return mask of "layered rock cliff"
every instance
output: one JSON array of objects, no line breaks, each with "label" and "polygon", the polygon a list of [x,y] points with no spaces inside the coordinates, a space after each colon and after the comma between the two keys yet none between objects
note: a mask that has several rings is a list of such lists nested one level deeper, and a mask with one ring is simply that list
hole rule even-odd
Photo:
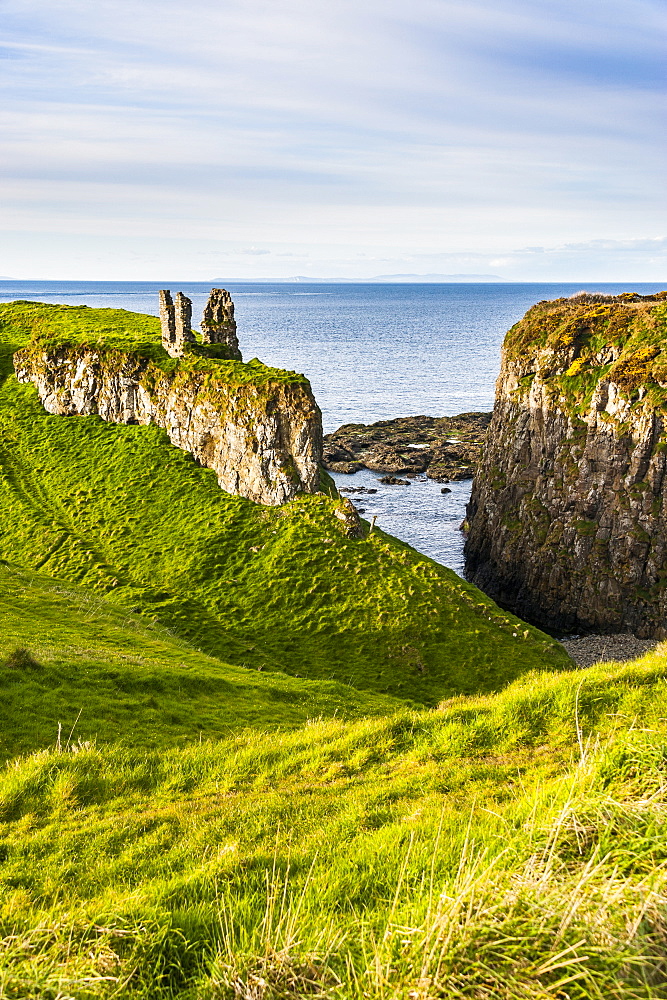
[{"label": "layered rock cliff", "polygon": [[98,415],[106,421],[128,424],[155,424],[164,429],[174,445],[190,452],[200,464],[215,470],[221,489],[265,505],[279,505],[301,492],[317,492],[320,487],[319,463],[322,449],[321,415],[307,380],[301,376],[268,368],[259,362],[218,361],[192,354],[163,365],[140,353],[80,345],[42,345],[38,341],[13,355],[17,379],[35,384],[46,411],[58,415]]},{"label": "layered rock cliff", "polygon": [[632,631],[641,636],[667,637],[667,345],[667,293],[644,297],[633,294],[611,297],[581,294],[572,298],[539,303],[506,335],[494,411],[468,510],[469,532],[465,547],[468,578],[504,606],[540,626],[559,631]]}]

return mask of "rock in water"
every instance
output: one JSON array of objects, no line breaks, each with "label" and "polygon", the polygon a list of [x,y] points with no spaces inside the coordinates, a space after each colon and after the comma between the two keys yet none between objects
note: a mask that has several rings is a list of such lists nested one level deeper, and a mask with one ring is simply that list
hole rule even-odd
[{"label": "rock in water", "polygon": [[469,533],[465,548],[467,577],[501,604],[540,627],[567,632],[633,632],[641,636],[663,638],[667,635],[667,500],[665,475],[667,459],[667,292],[645,297],[630,293],[615,297],[582,293],[571,298],[537,304],[506,334],[494,411],[467,514]]},{"label": "rock in water", "polygon": [[344,425],[324,439],[323,463],[329,471],[352,474],[365,467],[375,472],[414,474],[424,473],[431,479],[442,482],[472,478],[475,466],[479,459],[491,414],[479,412],[470,412],[451,417],[412,416],[380,421],[371,425],[357,424]]}]

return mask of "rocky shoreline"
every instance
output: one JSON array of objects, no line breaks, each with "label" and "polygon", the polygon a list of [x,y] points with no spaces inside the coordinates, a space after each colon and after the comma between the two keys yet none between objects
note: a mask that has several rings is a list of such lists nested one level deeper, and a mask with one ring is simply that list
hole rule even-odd
[{"label": "rocky shoreline", "polygon": [[364,468],[388,474],[388,485],[406,485],[404,481],[391,481],[397,474],[412,477],[422,474],[440,483],[472,478],[481,455],[491,414],[483,412],[469,412],[450,417],[413,416],[381,421],[371,424],[346,424],[324,438],[323,463],[327,470],[338,473],[352,474]]},{"label": "rocky shoreline", "polygon": [[638,638],[630,633],[619,633],[611,635],[594,635],[571,637],[560,641],[579,668],[588,667],[596,663],[611,661],[626,662],[637,658],[655,648],[658,644],[656,640]]},{"label": "rocky shoreline", "polygon": [[[351,475],[365,468],[385,475],[377,481],[384,485],[410,486],[411,481],[423,476],[444,483],[472,478],[477,464],[482,456],[487,432],[493,414],[482,412],[470,412],[451,417],[416,416],[395,418],[368,424],[346,424],[324,438],[323,464],[329,471]],[[633,660],[656,647],[657,639],[640,638],[626,631],[612,634],[589,634],[564,638],[560,641],[578,667],[587,667],[599,662]],[[356,503],[363,502],[366,495],[379,493],[374,487],[339,487],[340,493],[360,495],[354,498]],[[364,513],[363,508],[357,508],[359,513]]]}]

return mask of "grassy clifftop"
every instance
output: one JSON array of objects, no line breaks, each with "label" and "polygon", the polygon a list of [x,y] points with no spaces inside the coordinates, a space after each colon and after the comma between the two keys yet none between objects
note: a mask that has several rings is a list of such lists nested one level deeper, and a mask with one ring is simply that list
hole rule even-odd
[{"label": "grassy clifftop", "polygon": [[263,365],[257,358],[245,363],[215,357],[226,349],[220,345],[188,344],[186,356],[178,359],[171,358],[161,345],[160,319],[152,316],[116,309],[95,309],[85,306],[48,305],[40,303],[19,301],[0,305],[0,352],[31,346],[39,350],[66,346],[80,352],[91,348],[104,353],[111,359],[122,353],[131,353],[149,359],[159,371],[169,374],[195,372],[208,375],[226,383],[261,385],[267,383],[303,383],[307,381],[303,375]]},{"label": "grassy clifftop", "polygon": [[508,333],[504,342],[505,360],[521,369],[525,380],[524,389],[529,388],[531,379],[538,375],[552,384],[553,391],[570,400],[573,410],[586,408],[600,379],[607,379],[617,385],[621,394],[629,401],[637,401],[639,387],[643,387],[644,397],[663,409],[667,403],[667,291],[649,297],[631,293],[615,296],[579,294],[570,298],[537,303]]},{"label": "grassy clifftop", "polygon": [[434,704],[439,698],[465,691],[495,690],[530,668],[562,668],[568,661],[560,646],[500,609],[453,573],[378,530],[362,539],[349,539],[336,513],[341,501],[321,495],[302,496],[281,508],[266,508],[220,491],[214,473],[198,466],[189,454],[170,445],[165,433],[155,427],[115,426],[94,417],[56,417],[46,414],[32,385],[19,385],[12,373],[10,353],[18,347],[15,321],[0,310],[0,353],[4,353],[6,377],[0,389],[0,557],[18,566],[79,584],[167,626],[198,648],[229,663],[262,670],[282,670],[312,679],[337,680],[358,688]]}]

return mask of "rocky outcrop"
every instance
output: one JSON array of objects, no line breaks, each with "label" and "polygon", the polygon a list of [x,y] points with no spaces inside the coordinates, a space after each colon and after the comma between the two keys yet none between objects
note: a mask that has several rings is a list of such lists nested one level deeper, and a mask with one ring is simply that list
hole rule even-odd
[{"label": "rocky outcrop", "polygon": [[667,496],[665,475],[667,458],[667,293],[644,297],[632,294],[615,297],[581,294],[570,299],[539,303],[506,335],[494,411],[468,510],[469,534],[465,546],[467,577],[506,608],[549,630],[566,632],[632,632],[643,637],[667,637]]},{"label": "rocky outcrop", "polygon": [[345,425],[324,438],[323,465],[332,472],[353,473],[364,467],[378,472],[412,474],[426,473],[429,478],[442,482],[471,478],[480,456],[491,414],[474,412],[451,417],[412,416],[377,422],[371,425],[357,424]]},{"label": "rocky outcrop", "polygon": [[255,361],[245,365],[189,355],[166,370],[148,357],[135,353],[80,346],[41,346],[37,343],[13,355],[18,380],[33,383],[47,412],[61,416],[97,414],[106,421],[122,424],[155,424],[166,431],[172,444],[191,453],[199,463],[216,471],[221,489],[263,504],[274,505],[285,503],[301,491],[313,493],[320,489],[321,415],[305,377],[268,368]]},{"label": "rocky outcrop", "polygon": [[360,519],[359,514],[353,503],[347,498],[342,498],[339,504],[335,507],[333,512],[335,517],[342,522],[347,536],[353,538],[362,538],[364,534],[363,524]]}]

